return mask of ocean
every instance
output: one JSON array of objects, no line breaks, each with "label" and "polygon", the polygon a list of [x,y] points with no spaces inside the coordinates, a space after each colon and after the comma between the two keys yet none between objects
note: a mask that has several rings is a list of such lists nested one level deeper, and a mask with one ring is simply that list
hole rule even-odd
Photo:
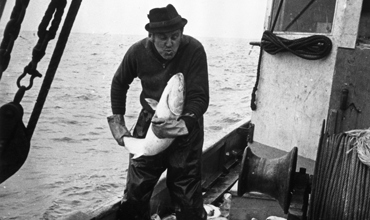
[{"label": "ocean", "polygon": [[[121,197],[124,189],[128,162],[128,153],[124,148],[117,145],[110,132],[106,117],[111,115],[110,100],[110,86],[111,80],[128,47],[143,37],[139,36],[72,33],[70,37],[31,141],[31,150],[25,163],[19,171],[0,185],[0,219],[59,219],[77,211],[82,211],[99,206],[107,200]],[[250,39],[198,38],[204,45],[208,58],[210,93],[210,104],[205,117],[205,142],[221,139],[219,134],[223,129],[251,116],[250,99],[255,80],[258,58],[259,48],[250,46]],[[21,32],[12,51],[10,63],[0,82],[0,106],[13,100],[18,88],[16,84],[17,79],[31,59],[32,49],[38,40],[36,32]],[[141,88],[139,81],[135,80],[131,86],[128,94],[126,120],[129,128],[133,126],[141,108],[138,97]],[[26,126],[35,103],[43,78],[35,78],[33,87],[25,94],[21,103],[25,112],[22,120]],[[57,39],[50,42],[45,55],[38,65],[39,72],[45,74]],[[21,81],[22,85],[28,85],[29,77]]]}]

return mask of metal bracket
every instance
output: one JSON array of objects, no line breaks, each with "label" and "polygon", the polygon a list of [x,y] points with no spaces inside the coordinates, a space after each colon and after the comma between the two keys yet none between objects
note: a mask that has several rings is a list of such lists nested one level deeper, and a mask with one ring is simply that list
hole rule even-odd
[{"label": "metal bracket", "polygon": [[254,139],[253,140],[254,136],[254,131],[255,125],[252,123],[250,123],[248,129],[247,138],[247,142],[252,143],[253,143]]},{"label": "metal bracket", "polygon": [[255,125],[253,123],[249,123],[247,127],[242,127],[244,128],[239,127],[237,132],[240,134],[244,135],[245,136],[248,143],[253,143],[254,129]]}]

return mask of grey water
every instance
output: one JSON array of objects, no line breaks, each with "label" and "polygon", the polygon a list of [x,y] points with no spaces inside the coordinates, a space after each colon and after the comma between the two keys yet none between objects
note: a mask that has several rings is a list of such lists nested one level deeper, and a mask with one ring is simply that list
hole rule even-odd
[{"label": "grey water", "polygon": [[[110,103],[110,83],[113,75],[129,46],[143,37],[139,36],[72,33],[70,37],[40,117],[31,142],[31,150],[25,163],[18,172],[0,185],[0,219],[59,219],[77,211],[92,209],[113,198],[120,198],[124,190],[128,157],[127,151],[115,143],[105,118],[111,114]],[[252,48],[247,39],[199,38],[206,50],[208,59],[210,91],[211,100],[209,108],[205,116],[205,141],[220,139],[219,132],[226,128],[250,116],[250,94],[254,85],[258,58],[258,48]],[[16,82],[23,69],[31,60],[32,49],[36,44],[38,38],[35,32],[21,32],[13,49],[10,63],[0,82],[0,106],[12,101],[18,89]],[[126,121],[129,126],[133,126],[140,110],[138,95],[141,89],[139,81],[135,80],[128,93]],[[43,78],[35,78],[33,86],[25,95],[21,103],[25,111],[23,122],[27,124],[35,103]],[[56,40],[50,42],[45,56],[38,65],[38,70],[44,75],[48,66]],[[22,85],[28,85],[29,77],[22,80]]]}]

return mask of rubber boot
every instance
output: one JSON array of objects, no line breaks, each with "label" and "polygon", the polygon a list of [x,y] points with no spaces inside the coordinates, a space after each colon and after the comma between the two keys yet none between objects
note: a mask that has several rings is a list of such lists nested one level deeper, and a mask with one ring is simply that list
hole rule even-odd
[{"label": "rubber boot", "polygon": [[200,208],[196,209],[183,209],[176,212],[176,220],[206,220],[207,218],[207,214],[204,208]]},{"label": "rubber boot", "polygon": [[127,201],[123,201],[120,206],[117,212],[117,216],[116,220],[149,220],[150,218],[149,213],[149,205],[141,204],[138,203],[134,204]]}]

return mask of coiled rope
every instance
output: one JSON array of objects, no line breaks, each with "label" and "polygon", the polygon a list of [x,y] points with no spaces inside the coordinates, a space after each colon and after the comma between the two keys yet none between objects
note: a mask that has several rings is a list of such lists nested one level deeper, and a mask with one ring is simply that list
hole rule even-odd
[{"label": "coiled rope", "polygon": [[[311,60],[315,60],[322,59],[328,56],[332,49],[332,44],[331,39],[327,37],[322,35],[314,35],[307,37],[291,40],[276,36],[272,31],[266,30],[263,34],[262,38],[261,43],[257,43],[261,48],[258,64],[257,71],[257,77],[255,85],[252,92],[251,99],[251,108],[254,112],[257,108],[256,99],[256,94],[259,82],[260,74],[261,57],[263,50],[270,54],[275,55],[279,53],[285,52],[289,52],[295,55],[304,59]],[[254,42],[250,44],[255,45]]]},{"label": "coiled rope", "polygon": [[313,181],[310,205],[311,204],[309,219],[314,220],[346,220],[350,219],[357,220],[370,219],[370,167],[361,162],[355,150],[350,150],[357,146],[357,140],[350,131],[349,133],[342,133],[335,135],[325,136],[324,141],[319,147],[317,157]]},{"label": "coiled rope", "polygon": [[276,35],[269,31],[265,31],[263,35],[261,45],[264,50],[268,53],[274,55],[281,52],[289,52],[295,55],[304,59],[311,60],[316,60],[324,58],[330,54],[332,48],[332,44],[331,39],[327,37],[322,35],[314,35],[307,37],[291,40],[276,36]]}]

